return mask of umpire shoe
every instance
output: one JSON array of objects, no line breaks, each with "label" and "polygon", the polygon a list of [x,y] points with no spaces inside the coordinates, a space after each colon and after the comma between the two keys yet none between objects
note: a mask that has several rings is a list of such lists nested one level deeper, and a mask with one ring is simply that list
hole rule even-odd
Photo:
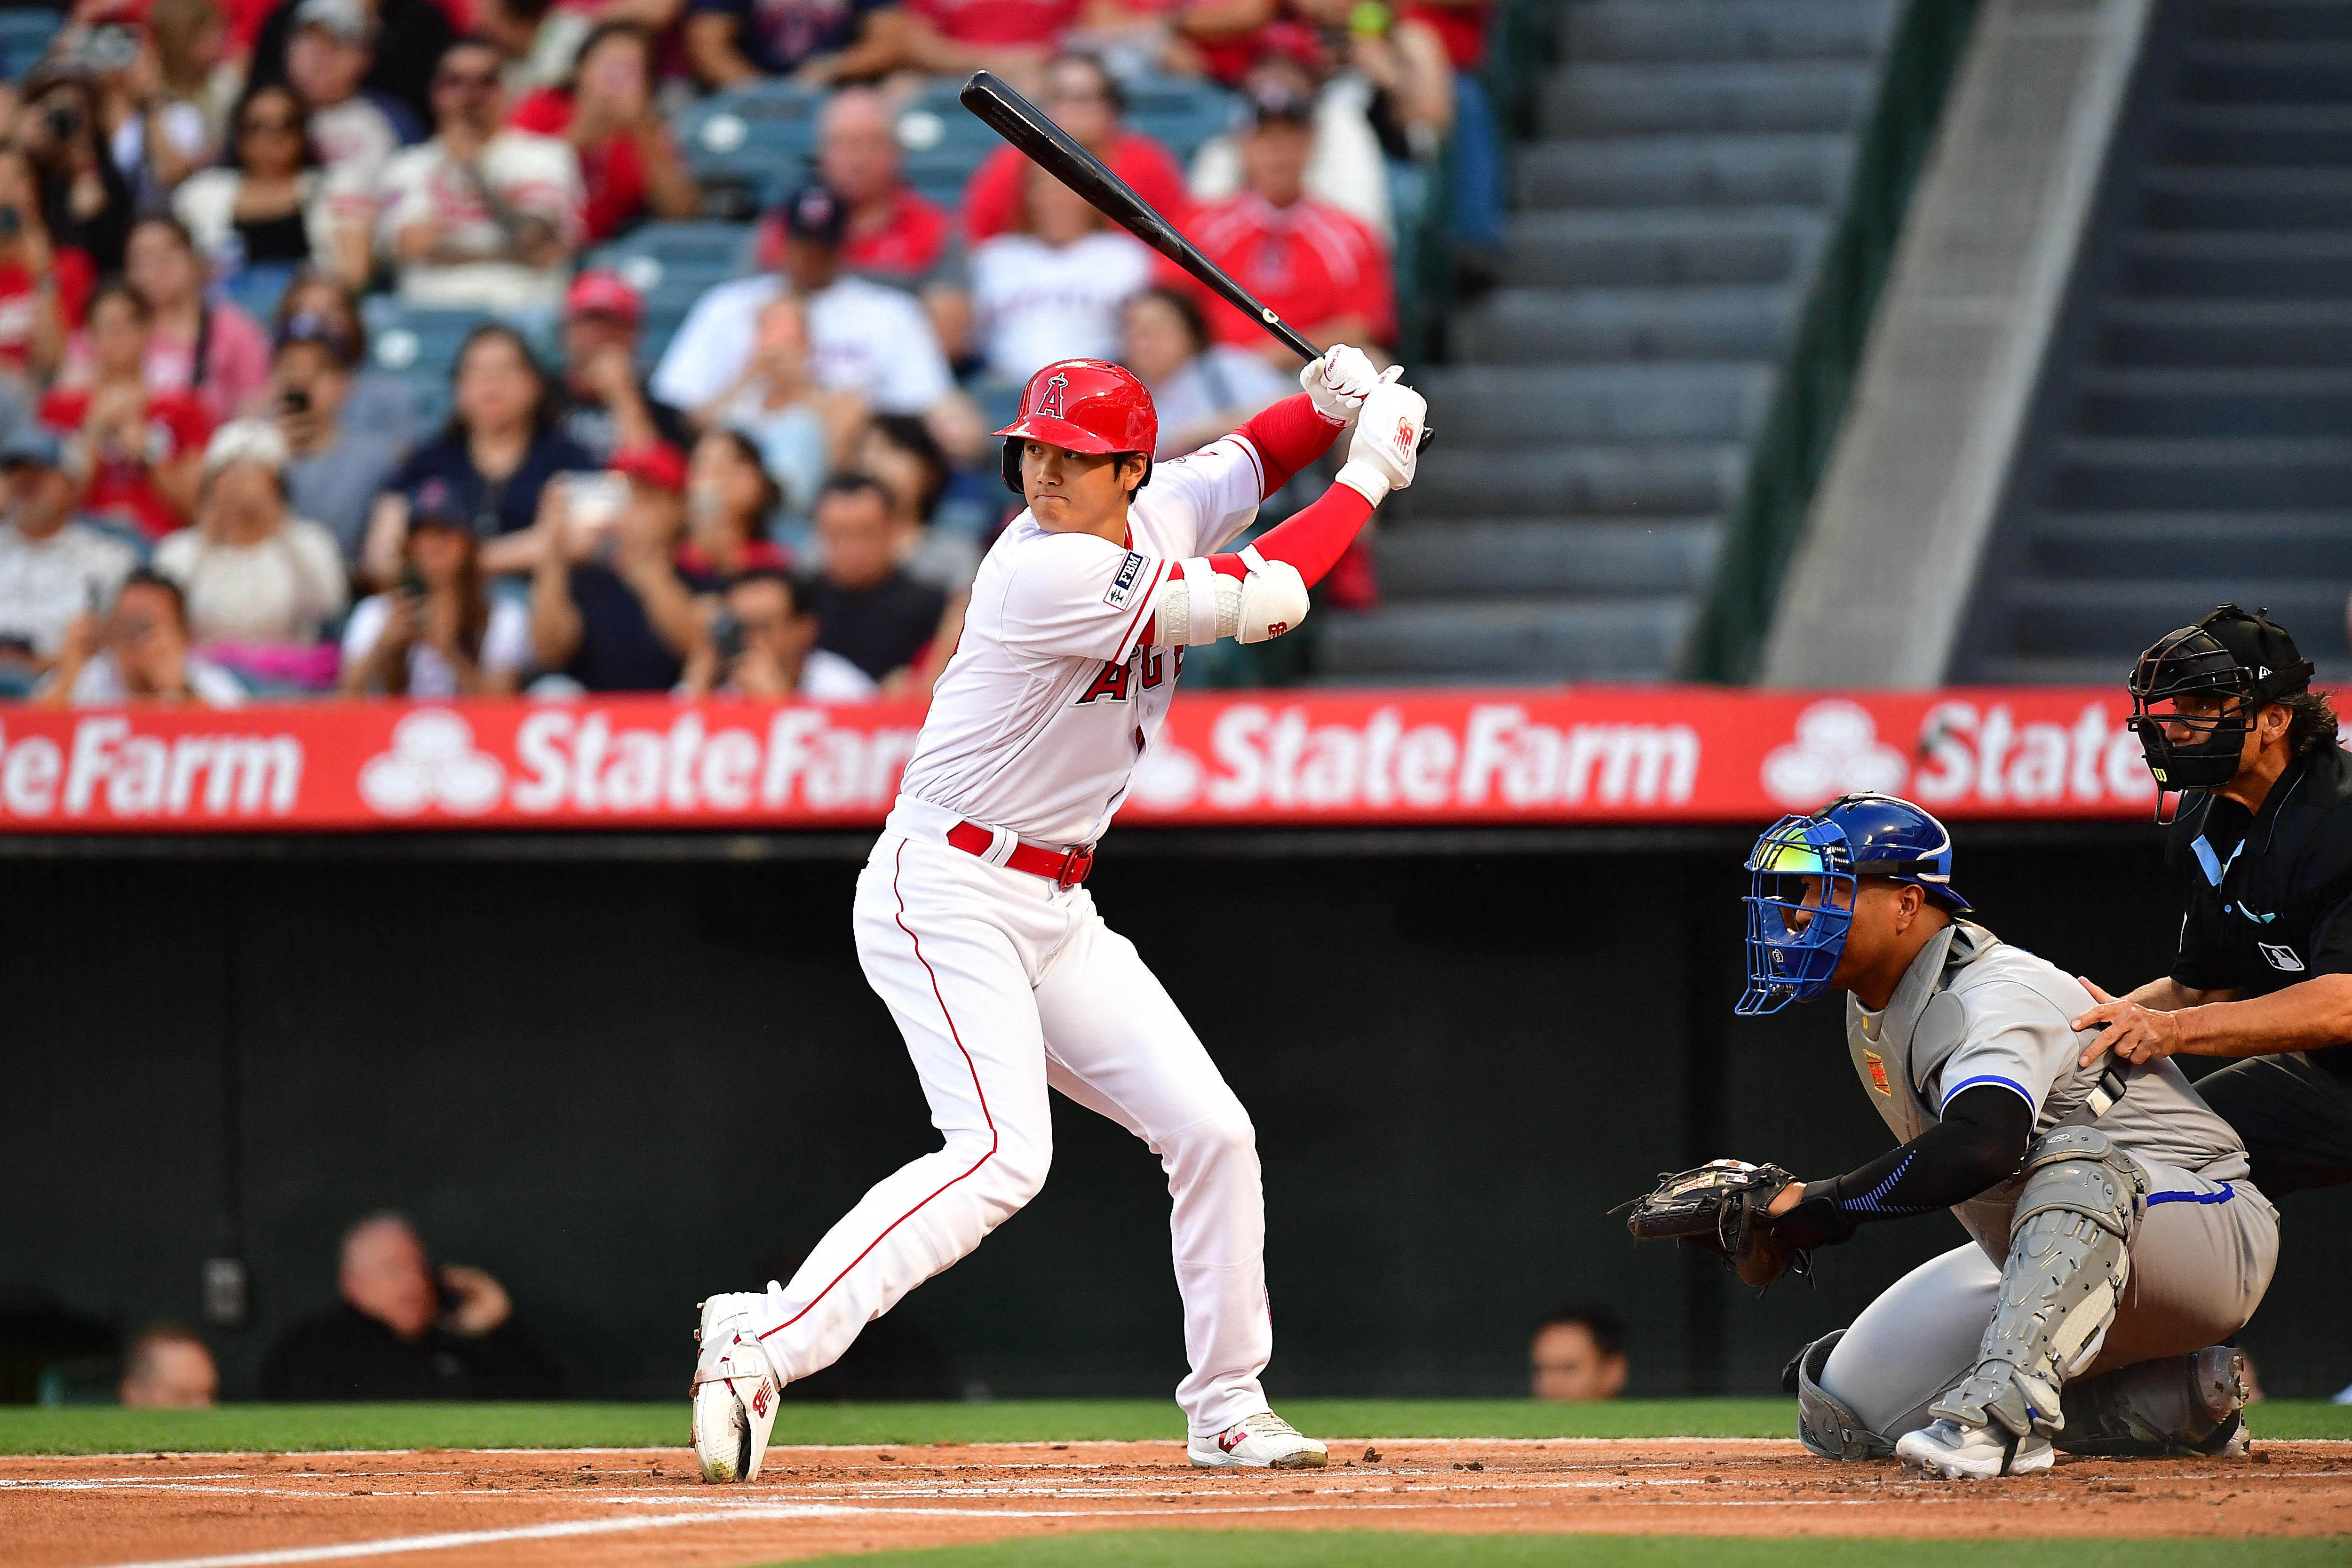
[{"label": "umpire shoe", "polygon": [[753,1331],[753,1310],[765,1299],[759,1291],[715,1294],[701,1304],[703,1317],[697,1336],[700,1348],[690,1392],[692,1440],[703,1479],[719,1483],[756,1480],[764,1460],[782,1385]]},{"label": "umpire shoe", "polygon": [[1199,1468],[1263,1468],[1279,1469],[1323,1468],[1328,1465],[1328,1449],[1323,1443],[1303,1436],[1270,1411],[1253,1415],[1219,1434],[1191,1436],[1187,1447],[1191,1464]]},{"label": "umpire shoe", "polygon": [[2020,1438],[1998,1425],[1983,1426],[1965,1426],[1949,1418],[1938,1418],[1924,1428],[1905,1435],[1895,1445],[1895,1454],[1908,1470],[1916,1470],[1924,1479],[1983,1479],[2049,1470],[2055,1460],[2052,1441],[2037,1434]]}]

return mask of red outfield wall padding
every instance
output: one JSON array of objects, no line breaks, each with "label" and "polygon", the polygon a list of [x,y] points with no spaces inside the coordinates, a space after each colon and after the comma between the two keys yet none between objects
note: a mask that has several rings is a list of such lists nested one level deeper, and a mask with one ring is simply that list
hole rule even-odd
[{"label": "red outfield wall padding", "polygon": [[[1762,821],[1854,788],[1902,793],[1952,818],[2147,816],[2155,795],[2118,689],[1953,689],[1920,693],[1791,694],[1666,687],[1501,690],[1320,691],[1205,694],[1179,698],[1118,819],[1143,825],[1331,825]],[[883,820],[922,717],[918,705],[828,708],[629,698],[567,704],[305,704],[227,710],[0,710],[0,832],[430,829],[462,827],[872,827]]]}]

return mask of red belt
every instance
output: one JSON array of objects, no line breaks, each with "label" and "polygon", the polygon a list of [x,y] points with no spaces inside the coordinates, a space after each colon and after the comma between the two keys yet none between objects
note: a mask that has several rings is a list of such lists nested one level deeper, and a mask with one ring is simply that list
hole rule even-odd
[{"label": "red belt", "polygon": [[[1083,884],[1090,874],[1094,855],[1091,846],[1060,852],[1018,841],[1003,863],[1007,868],[1049,879],[1065,889]],[[991,829],[965,821],[948,830],[945,840],[952,847],[976,857],[987,857],[994,845],[994,835]]]}]

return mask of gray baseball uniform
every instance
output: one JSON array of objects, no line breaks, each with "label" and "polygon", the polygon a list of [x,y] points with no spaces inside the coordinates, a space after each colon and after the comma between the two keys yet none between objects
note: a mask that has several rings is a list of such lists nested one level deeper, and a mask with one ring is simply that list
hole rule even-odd
[{"label": "gray baseball uniform", "polygon": [[[2037,1139],[2061,1128],[2094,1128],[2126,1156],[2146,1182],[2146,1209],[2128,1242],[2126,1283],[2104,1338],[2089,1332],[2078,1377],[2201,1350],[2234,1333],[2252,1315],[2267,1288],[2278,1251],[2276,1211],[2246,1178],[2249,1166],[2239,1136],[2205,1105],[2172,1061],[2120,1070],[2126,1090],[2113,1101],[2099,1085],[2104,1062],[2086,1071],[2076,1065],[2083,1041],[2068,1026],[2094,999],[2071,974],[1972,923],[1956,921],[1921,951],[1883,1012],[1873,1014],[1848,996],[1849,1050],[1864,1089],[1899,1141],[1919,1137],[1961,1089],[1989,1084],[2014,1090],[2032,1109]],[[2000,1301],[2002,1271],[2011,1256],[2012,1220],[2027,1179],[2021,1173],[1953,1210],[1974,1241],[1916,1268],[1864,1310],[1826,1357],[1819,1385],[1888,1440],[1928,1424],[1927,1407],[1972,1372]]]}]

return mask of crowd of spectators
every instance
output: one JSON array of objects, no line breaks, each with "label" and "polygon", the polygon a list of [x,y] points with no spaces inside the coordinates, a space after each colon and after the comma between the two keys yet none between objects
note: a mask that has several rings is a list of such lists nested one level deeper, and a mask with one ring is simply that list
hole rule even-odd
[{"label": "crowd of spectators", "polygon": [[[644,691],[802,696],[843,703],[926,689],[951,652],[980,554],[1017,503],[1002,489],[989,431],[1037,366],[1073,354],[1121,359],[1155,390],[1166,457],[1208,440],[1293,387],[1291,355],[1008,148],[977,149],[956,202],[926,196],[908,168],[937,81],[986,66],[1017,85],[1310,339],[1395,350],[1398,277],[1439,146],[1450,144],[1447,217],[1469,277],[1499,243],[1499,161],[1476,79],[1492,0],[79,0],[0,97],[0,694],[50,704]],[[749,218],[698,179],[685,127],[774,81],[814,97],[812,142]],[[656,310],[631,239],[703,217],[740,223],[739,272]],[[1224,130],[1174,149],[1137,128],[1128,95],[1174,78],[1222,106]],[[1344,608],[1377,595],[1361,550],[1325,589]],[[428,326],[450,347],[417,360]]]}]

